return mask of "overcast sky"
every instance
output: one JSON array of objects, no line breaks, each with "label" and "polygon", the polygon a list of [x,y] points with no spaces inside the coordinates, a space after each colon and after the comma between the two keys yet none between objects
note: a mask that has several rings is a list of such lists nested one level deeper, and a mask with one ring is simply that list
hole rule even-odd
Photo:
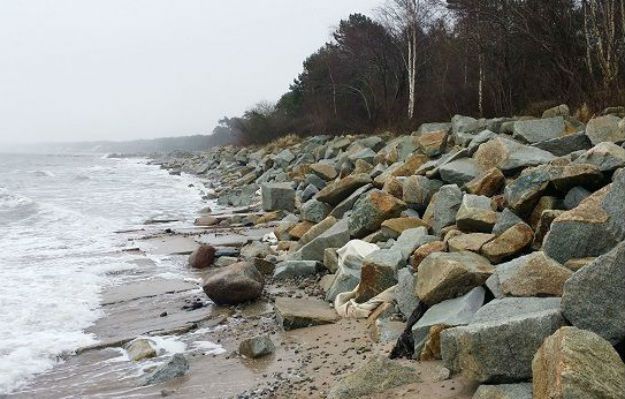
[{"label": "overcast sky", "polygon": [[221,117],[238,115],[259,100],[277,100],[301,70],[303,59],[330,39],[330,33],[340,19],[356,11],[370,15],[381,0],[27,0],[1,0],[0,18],[0,142],[75,141],[108,139],[117,140],[209,133]]}]

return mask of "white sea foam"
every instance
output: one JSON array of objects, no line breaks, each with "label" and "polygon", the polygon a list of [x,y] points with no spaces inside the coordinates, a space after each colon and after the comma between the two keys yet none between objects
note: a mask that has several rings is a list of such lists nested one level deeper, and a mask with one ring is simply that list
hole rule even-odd
[{"label": "white sea foam", "polygon": [[[125,238],[112,232],[134,227],[151,217],[167,213],[182,221],[192,220],[195,211],[202,206],[197,189],[189,188],[189,183],[198,183],[190,176],[172,176],[157,167],[147,166],[144,161],[102,159],[98,156],[64,157],[2,156],[0,162],[0,223],[3,227],[0,245],[0,395],[13,391],[26,383],[33,375],[50,369],[59,359],[59,355],[95,342],[95,337],[83,331],[101,317],[100,294],[104,287],[117,281],[112,272],[133,268],[133,255],[122,253],[118,250],[128,244]],[[179,351],[180,345],[164,339],[160,343],[165,351]],[[162,261],[163,272],[176,273],[167,268],[167,261]],[[32,174],[32,170],[50,172],[42,174]],[[77,182],[76,176],[89,177]]]}]

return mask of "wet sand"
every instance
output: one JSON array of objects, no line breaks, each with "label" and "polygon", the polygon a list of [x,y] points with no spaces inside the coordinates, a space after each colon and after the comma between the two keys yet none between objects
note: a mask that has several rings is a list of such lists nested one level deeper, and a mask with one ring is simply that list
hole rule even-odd
[{"label": "wet sand", "polygon": [[[97,336],[98,344],[78,350],[76,354],[69,354],[51,371],[38,376],[27,387],[9,397],[14,398],[208,398],[248,397],[253,398],[325,398],[331,386],[339,379],[363,365],[374,354],[388,355],[392,347],[393,339],[374,340],[371,325],[367,320],[340,319],[337,323],[284,332],[275,319],[272,302],[276,296],[308,297],[301,284],[274,284],[268,281],[262,298],[253,303],[231,307],[220,307],[211,303],[201,289],[199,282],[202,276],[213,271],[195,271],[186,267],[186,255],[202,242],[220,246],[239,247],[252,240],[260,239],[271,228],[199,228],[191,226],[176,230],[143,236],[137,231],[129,246],[136,254],[149,253],[171,256],[179,266],[180,279],[159,278],[160,268],[146,256],[138,259],[131,281],[123,285],[108,288],[103,294],[102,304],[105,315],[87,330]],[[128,361],[120,347],[139,336],[157,336],[184,342],[187,347],[185,354],[191,367],[186,376],[158,385],[144,386],[145,379],[156,363],[166,360],[167,355],[139,362]],[[425,362],[403,361],[419,370],[423,382],[408,385],[370,397],[441,398],[471,398],[475,388],[457,377],[441,381],[441,362]],[[236,353],[240,340],[268,332],[276,346],[276,353],[253,361]],[[221,345],[225,352],[218,355],[197,345],[205,341]],[[182,309],[193,302],[200,302],[207,305],[194,310]]]}]

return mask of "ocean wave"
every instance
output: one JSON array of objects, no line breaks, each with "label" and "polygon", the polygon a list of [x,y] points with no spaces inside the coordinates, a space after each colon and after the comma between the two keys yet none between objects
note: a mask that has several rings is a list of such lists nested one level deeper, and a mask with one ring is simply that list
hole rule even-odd
[{"label": "ocean wave", "polygon": [[45,170],[36,170],[31,173],[34,175],[40,177],[54,177],[57,176],[53,173],[49,171]]}]

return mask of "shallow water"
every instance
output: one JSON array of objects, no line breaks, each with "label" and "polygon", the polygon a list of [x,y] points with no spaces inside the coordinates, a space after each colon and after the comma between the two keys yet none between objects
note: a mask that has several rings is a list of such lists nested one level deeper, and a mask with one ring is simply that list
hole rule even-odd
[{"label": "shallow water", "polygon": [[[140,227],[149,218],[179,219],[181,224],[188,224],[203,205],[197,180],[189,175],[173,176],[155,166],[147,165],[145,160],[106,159],[99,155],[0,155],[0,276],[0,394],[8,393],[24,385],[35,374],[52,368],[61,354],[94,342],[94,337],[82,331],[100,317],[100,294],[105,286],[118,283],[127,273],[115,273],[135,267],[134,255],[119,252],[128,244],[127,237],[113,232]],[[168,272],[166,262],[158,262],[164,272]]]}]

